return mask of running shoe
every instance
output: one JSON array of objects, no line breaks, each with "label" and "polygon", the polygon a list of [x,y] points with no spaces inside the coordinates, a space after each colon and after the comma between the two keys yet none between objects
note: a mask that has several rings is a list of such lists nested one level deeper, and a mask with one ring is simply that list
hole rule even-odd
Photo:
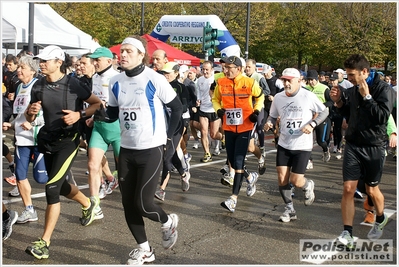
[{"label": "running shoe", "polygon": [[388,222],[388,218],[386,214],[384,212],[384,218],[383,222],[379,223],[378,222],[374,222],[374,224],[372,228],[369,232],[367,236],[369,240],[374,241],[378,240],[382,235],[383,233],[383,229],[387,223]]},{"label": "running shoe", "polygon": [[354,194],[354,197],[358,199],[363,199],[363,196],[361,192],[357,189],[356,190]]},{"label": "running shoe", "polygon": [[162,201],[164,201],[166,193],[163,189],[160,188],[156,190],[155,195],[156,198]]},{"label": "running shoe", "polygon": [[247,179],[247,188],[246,195],[250,197],[254,195],[256,191],[256,183],[258,179],[259,176],[258,173],[254,172],[251,173],[252,179],[251,183],[250,181],[249,183]]},{"label": "running shoe", "polygon": [[333,149],[333,153],[337,153],[338,151],[337,146],[334,146]]},{"label": "running shoe", "polygon": [[311,205],[314,201],[315,197],[314,190],[314,182],[312,180],[308,180],[308,188],[307,188],[303,190],[304,194],[304,203],[306,206]]},{"label": "running shoe", "polygon": [[97,206],[94,210],[94,220],[98,220],[104,218],[104,216],[102,210],[100,206]]},{"label": "running shoe", "polygon": [[109,183],[105,191],[105,192],[107,195],[112,194],[113,190],[114,190],[119,186],[118,179],[114,176],[112,181],[110,182]]},{"label": "running shoe", "polygon": [[325,151],[327,152],[323,152],[323,161],[326,162],[330,161],[331,157],[329,150]]},{"label": "running shoe", "polygon": [[183,192],[184,190],[184,192],[189,190],[189,180],[191,176],[190,172],[185,172],[184,176],[181,177],[181,188]]},{"label": "running shoe", "polygon": [[260,175],[263,175],[265,173],[266,169],[266,162],[264,156],[262,155],[258,162],[258,171]]},{"label": "running shoe", "polygon": [[92,222],[95,218],[95,213],[96,209],[99,205],[100,200],[96,197],[94,196],[89,197],[90,205],[87,209],[84,209],[82,206],[82,214],[81,223],[83,226],[87,226],[92,223]]},{"label": "running shoe", "polygon": [[172,224],[168,227],[161,227],[162,233],[162,244],[165,249],[169,249],[173,247],[175,244],[177,240],[178,234],[177,228],[179,219],[177,215],[175,214],[171,214],[169,215],[172,220]]},{"label": "running shoe", "polygon": [[340,243],[344,244],[347,248],[352,249],[354,246],[354,240],[353,238],[347,230],[344,230],[341,234],[337,239]]},{"label": "running shoe", "polygon": [[227,173],[229,173],[230,169],[229,170],[229,165],[225,164],[220,170],[220,172],[223,176],[224,175]]},{"label": "running shoe", "polygon": [[224,150],[226,149],[225,140],[226,139],[222,139],[221,142],[221,149]]},{"label": "running shoe", "polygon": [[195,141],[193,145],[193,149],[198,149],[199,145],[199,141]]},{"label": "running shoe", "polygon": [[149,251],[145,251],[144,249],[140,248],[136,248],[129,253],[129,258],[127,262],[127,265],[142,265],[147,262],[152,262],[155,260],[155,256],[154,251],[151,247],[151,250]]},{"label": "running shoe", "polygon": [[17,186],[16,186],[10,191],[8,192],[10,193],[8,193],[10,197],[16,197],[20,196],[20,194]]},{"label": "running shoe", "polygon": [[11,174],[13,175],[9,177],[5,177],[4,180],[9,184],[13,186],[16,186],[17,184],[17,182],[16,177],[14,173]]},{"label": "running shoe", "polygon": [[28,210],[25,209],[19,217],[18,216],[17,223],[22,224],[27,222],[31,222],[36,221],[38,220],[38,216],[36,211],[35,210],[32,212]]},{"label": "running shoe", "polygon": [[38,259],[47,259],[49,256],[49,248],[47,244],[44,240],[40,238],[38,241],[33,242],[32,241],[33,245],[27,247],[25,251],[27,253],[33,256]]},{"label": "running shoe", "polygon": [[231,177],[229,173],[225,173],[221,179],[221,183],[226,186],[232,187],[234,182],[234,177]]},{"label": "running shoe", "polygon": [[211,162],[212,160],[212,155],[209,153],[205,153],[204,157],[201,159],[201,162],[208,163],[206,162]]},{"label": "running shoe", "polygon": [[313,169],[313,164],[312,160],[309,160],[307,165],[306,169]]},{"label": "running shoe", "polygon": [[98,195],[99,199],[104,199],[107,194],[106,193],[107,186],[106,183],[102,183],[99,190],[99,194]]},{"label": "running shoe", "polygon": [[375,215],[373,211],[367,210],[366,211],[365,217],[363,222],[366,223],[373,224],[375,221]]},{"label": "running shoe", "polygon": [[211,154],[215,156],[221,155],[219,154],[221,153],[219,147],[217,147],[213,150],[215,151]]},{"label": "running shoe", "polygon": [[222,207],[230,211],[230,212],[234,212],[236,208],[237,204],[237,202],[233,197],[229,197],[226,201],[224,201],[221,203],[220,204]]},{"label": "running shoe", "polygon": [[10,210],[5,211],[9,214],[9,218],[8,219],[3,221],[3,226],[2,224],[3,230],[3,240],[4,240],[8,239],[12,232],[12,227],[16,222],[18,218],[18,212]]},{"label": "running shoe", "polygon": [[295,220],[297,219],[296,212],[296,211],[289,208],[285,207],[285,211],[284,212],[279,218],[280,221],[285,222],[290,222],[291,220]]}]

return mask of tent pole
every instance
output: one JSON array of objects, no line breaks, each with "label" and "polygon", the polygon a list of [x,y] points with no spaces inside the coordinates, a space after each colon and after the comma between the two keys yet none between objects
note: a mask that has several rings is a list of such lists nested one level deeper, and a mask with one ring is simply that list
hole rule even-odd
[{"label": "tent pole", "polygon": [[34,3],[29,2],[29,25],[28,42],[28,51],[35,54],[33,46],[34,34]]}]

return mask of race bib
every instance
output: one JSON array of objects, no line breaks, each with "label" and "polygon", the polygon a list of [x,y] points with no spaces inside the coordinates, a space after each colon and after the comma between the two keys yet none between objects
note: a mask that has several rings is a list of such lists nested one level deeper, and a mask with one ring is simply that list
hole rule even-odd
[{"label": "race bib", "polygon": [[302,124],[302,120],[293,120],[287,119],[289,120],[285,120],[285,125],[281,125],[281,131],[288,135],[301,135],[302,133],[301,128]]},{"label": "race bib", "polygon": [[29,97],[28,95],[19,94],[16,98],[13,105],[13,113],[16,114],[20,114],[24,113],[25,110],[27,106]]},{"label": "race bib", "polygon": [[243,123],[243,118],[242,109],[240,108],[232,108],[230,109],[226,109],[225,116],[226,114],[226,124],[229,125],[242,125]]}]

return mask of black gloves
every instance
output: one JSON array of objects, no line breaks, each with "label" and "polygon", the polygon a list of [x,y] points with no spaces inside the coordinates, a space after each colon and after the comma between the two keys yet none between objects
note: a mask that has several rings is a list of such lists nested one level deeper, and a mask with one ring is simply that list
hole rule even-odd
[{"label": "black gloves", "polygon": [[105,109],[104,108],[103,104],[101,104],[100,107],[100,109],[97,109],[94,114],[94,121],[105,121],[105,122],[109,121],[109,119],[108,114],[107,114]]},{"label": "black gloves", "polygon": [[254,111],[249,117],[250,121],[254,123],[256,123],[258,118],[259,112],[258,110],[254,110]]},{"label": "black gloves", "polygon": [[224,108],[220,108],[222,109],[217,110],[217,114],[219,118],[223,118],[224,115],[226,110]]}]

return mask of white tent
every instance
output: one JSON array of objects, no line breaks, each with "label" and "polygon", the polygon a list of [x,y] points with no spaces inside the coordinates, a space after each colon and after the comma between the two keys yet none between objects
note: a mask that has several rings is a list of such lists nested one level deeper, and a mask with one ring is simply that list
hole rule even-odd
[{"label": "white tent", "polygon": [[[34,4],[34,27],[33,42],[36,47],[42,48],[48,45],[57,45],[69,52],[72,49],[78,49],[81,51],[91,52],[100,46],[90,35],[82,31],[66,20],[56,12],[47,4]],[[28,45],[29,31],[29,2],[5,1],[1,1],[2,21],[2,44],[4,48],[20,49]]]}]

